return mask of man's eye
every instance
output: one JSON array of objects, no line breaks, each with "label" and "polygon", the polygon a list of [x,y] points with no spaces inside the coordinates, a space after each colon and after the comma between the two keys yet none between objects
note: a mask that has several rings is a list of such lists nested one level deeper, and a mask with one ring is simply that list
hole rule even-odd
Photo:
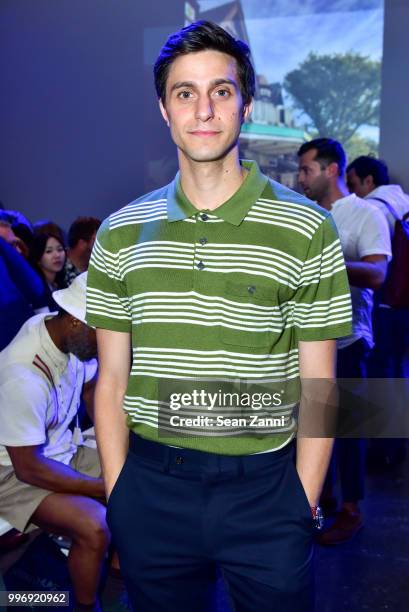
[{"label": "man's eye", "polygon": [[229,90],[225,89],[220,89],[216,91],[217,96],[220,97],[228,97],[230,93]]},{"label": "man's eye", "polygon": [[181,91],[180,93],[179,91],[178,97],[183,99],[187,99],[191,97],[191,92],[187,91]]}]

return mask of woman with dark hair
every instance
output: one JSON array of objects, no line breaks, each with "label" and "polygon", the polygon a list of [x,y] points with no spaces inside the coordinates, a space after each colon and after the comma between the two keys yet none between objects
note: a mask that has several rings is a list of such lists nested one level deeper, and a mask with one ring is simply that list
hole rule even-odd
[{"label": "woman with dark hair", "polygon": [[65,247],[59,236],[48,233],[43,233],[34,236],[30,248],[30,254],[29,259],[32,266],[37,272],[44,282],[46,297],[46,304],[52,312],[58,309],[58,308],[51,295],[55,290],[67,287],[64,280],[64,268],[66,257]]}]

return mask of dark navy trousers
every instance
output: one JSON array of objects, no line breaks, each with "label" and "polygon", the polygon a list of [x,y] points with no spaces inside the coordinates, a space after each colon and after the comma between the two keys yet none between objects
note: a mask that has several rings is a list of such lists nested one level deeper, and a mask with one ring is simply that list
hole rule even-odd
[{"label": "dark navy trousers", "polygon": [[[335,441],[333,452],[324,486],[324,491],[332,492],[336,482],[337,474],[337,463],[339,468],[342,498],[342,502],[356,502],[365,498],[365,473],[366,439],[356,438],[340,438]],[[367,374],[366,366],[370,349],[366,340],[362,338],[337,352],[337,378],[346,378],[357,379],[366,378]],[[347,401],[340,390],[340,403]]]},{"label": "dark navy trousers", "polygon": [[201,612],[213,610],[216,573],[222,573],[233,610],[241,612],[313,612],[312,558],[314,529],[309,504],[295,468],[293,444],[273,453],[233,457],[175,448],[147,441],[131,433],[129,453],[109,499],[107,517],[134,612]]}]

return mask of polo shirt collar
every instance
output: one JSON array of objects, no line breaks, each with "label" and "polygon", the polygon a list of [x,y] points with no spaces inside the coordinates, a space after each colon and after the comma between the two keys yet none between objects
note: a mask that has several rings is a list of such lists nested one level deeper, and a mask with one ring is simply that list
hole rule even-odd
[{"label": "polo shirt collar", "polygon": [[[225,202],[215,209],[210,211],[210,214],[236,226],[240,225],[252,206],[261,195],[268,181],[268,177],[262,174],[256,162],[245,160],[241,160],[242,166],[249,170],[248,174],[239,189]],[[168,188],[167,197],[167,215],[170,222],[186,219],[194,216],[203,210],[200,211],[191,203],[183,192],[180,183],[180,174],[179,171]]]},{"label": "polo shirt collar", "polygon": [[341,206],[346,203],[350,203],[355,202],[358,198],[355,193],[351,193],[333,202],[331,206],[331,211],[333,211]]},{"label": "polo shirt collar", "polygon": [[169,222],[178,221],[189,218],[197,214],[198,210],[192,205],[183,192],[180,185],[180,172],[177,173],[174,179],[169,185],[167,191],[167,216]]},{"label": "polo shirt collar", "polygon": [[40,326],[40,340],[42,348],[48,358],[48,365],[52,373],[56,371],[61,375],[66,368],[70,357],[64,353],[55,345],[50,336],[45,324],[46,319],[52,318],[47,315],[43,320]]}]

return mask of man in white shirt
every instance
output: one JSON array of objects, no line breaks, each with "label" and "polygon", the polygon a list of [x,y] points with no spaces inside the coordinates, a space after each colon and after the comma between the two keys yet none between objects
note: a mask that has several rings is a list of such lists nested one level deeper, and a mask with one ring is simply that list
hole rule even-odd
[{"label": "man in white shirt", "polygon": [[[390,236],[384,215],[373,206],[354,194],[349,194],[344,179],[346,159],[342,146],[337,141],[326,138],[319,138],[303,144],[299,150],[299,182],[307,196],[332,213],[341,240],[351,291],[353,314],[353,334],[337,342],[337,378],[365,378],[368,355],[373,345],[372,321],[373,291],[380,288],[385,278],[388,260],[391,256]],[[319,536],[320,543],[328,545],[346,541],[362,527],[362,519],[358,504],[364,495],[364,470],[365,446],[363,440],[342,438],[336,444],[340,473],[343,504],[332,527]],[[327,495],[331,498],[330,490],[334,480],[334,461],[327,477]]]},{"label": "man in white shirt", "polygon": [[[370,376],[380,378],[400,378],[409,377],[409,308],[393,308],[383,303],[381,291],[373,314],[374,337],[375,347],[370,359],[369,366]],[[398,184],[390,184],[388,168],[384,161],[368,156],[360,156],[351,162],[347,168],[347,183],[349,190],[377,207],[385,216],[389,226],[391,236],[393,240],[396,218],[389,209],[387,205],[393,209],[400,219],[409,212],[409,197]],[[390,464],[404,457],[405,451],[404,441],[391,440],[373,440],[373,447],[376,451],[376,460],[380,459]]]},{"label": "man in white shirt", "polygon": [[378,208],[386,216],[392,237],[394,232],[395,219],[391,213],[382,201],[386,201],[396,212],[401,219],[409,210],[409,195],[405,193],[400,185],[394,184],[390,184],[388,169],[387,165],[382,161],[370,156],[360,156],[351,162],[347,168],[347,185],[351,193],[355,193],[359,197],[369,201]]},{"label": "man in white shirt", "polygon": [[28,320],[14,339],[0,354],[0,505],[0,515],[18,530],[24,531],[34,524],[51,533],[68,536],[72,541],[68,561],[68,565],[76,599],[76,609],[97,609],[96,596],[102,565],[110,540],[109,532],[105,520],[104,491],[97,451],[81,445],[78,422],[73,434],[69,427],[77,415],[82,397],[91,413],[96,369],[96,331],[85,324],[85,304],[86,272],[76,278],[69,288],[55,292],[55,300],[62,310],[58,313],[36,315]]}]

